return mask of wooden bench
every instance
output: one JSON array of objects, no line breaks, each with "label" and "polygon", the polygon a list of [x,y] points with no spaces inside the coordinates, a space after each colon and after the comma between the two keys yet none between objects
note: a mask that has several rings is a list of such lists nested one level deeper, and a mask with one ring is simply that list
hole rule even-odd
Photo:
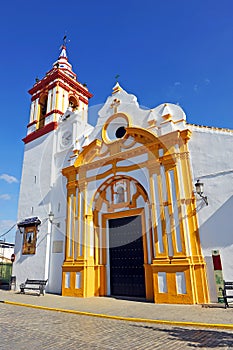
[{"label": "wooden bench", "polygon": [[[233,282],[228,281],[224,281],[224,288],[222,289],[222,293],[225,305],[225,308],[229,308],[228,300],[226,299],[233,299]],[[231,294],[227,294],[228,291],[232,291],[232,293]]]},{"label": "wooden bench", "polygon": [[45,285],[46,287],[47,280],[33,280],[27,279],[24,283],[20,284],[20,293],[25,293],[25,290],[35,290],[39,291],[39,297],[41,294],[44,295]]}]

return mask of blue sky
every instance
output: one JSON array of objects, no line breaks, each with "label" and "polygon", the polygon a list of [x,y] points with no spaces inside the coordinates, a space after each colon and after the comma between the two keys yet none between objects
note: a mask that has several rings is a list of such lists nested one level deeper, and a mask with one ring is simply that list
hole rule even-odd
[{"label": "blue sky", "polygon": [[[0,149],[1,162],[0,167],[0,236],[17,221],[17,205],[19,190],[24,146],[21,140],[25,135],[29,117],[30,96],[27,92],[33,85],[36,77],[42,78],[57,58],[64,33],[69,37],[70,41],[67,48],[69,60],[72,64],[80,82],[87,83],[89,89],[94,95],[90,102],[90,107],[103,103],[111,93],[116,74],[120,75],[119,82],[125,90],[136,95],[141,105],[152,108],[163,102],[179,103],[186,113],[188,122],[197,124],[224,127],[233,129],[233,4],[232,0],[150,0],[86,1],[72,0],[65,2],[60,0],[52,1],[12,0],[1,4],[0,32],[1,36],[1,62],[0,66],[1,88],[0,98],[1,106]],[[7,241],[14,241],[14,230],[5,236]],[[94,125],[97,116],[93,115],[90,121]]]}]

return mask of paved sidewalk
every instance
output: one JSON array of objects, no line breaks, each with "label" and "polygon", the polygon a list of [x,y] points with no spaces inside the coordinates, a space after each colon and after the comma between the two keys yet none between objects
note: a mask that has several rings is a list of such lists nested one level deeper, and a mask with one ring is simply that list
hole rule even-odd
[{"label": "paved sidewalk", "polygon": [[181,305],[157,304],[146,302],[117,299],[113,297],[96,297],[86,298],[64,297],[52,294],[45,294],[45,296],[38,296],[34,294],[20,294],[14,291],[8,291],[0,290],[0,302],[23,304],[27,304],[23,306],[38,307],[43,307],[47,309],[56,309],[56,311],[79,312],[89,313],[94,316],[109,317],[123,318],[132,320],[131,318],[136,319],[141,322],[147,320],[160,323],[165,323],[177,325],[179,323],[190,326],[194,325],[198,326],[213,327],[228,328],[233,330],[233,305],[227,309],[224,308],[224,304],[215,304],[210,307],[203,307],[200,305]]}]

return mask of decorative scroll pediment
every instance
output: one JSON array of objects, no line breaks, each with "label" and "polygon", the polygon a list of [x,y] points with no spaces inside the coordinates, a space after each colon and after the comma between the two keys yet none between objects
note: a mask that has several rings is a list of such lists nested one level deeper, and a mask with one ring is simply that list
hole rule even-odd
[{"label": "decorative scroll pediment", "polygon": [[74,164],[75,167],[78,167],[84,164],[87,164],[91,162],[95,157],[98,153],[101,147],[102,143],[100,140],[96,139],[87,146],[85,146],[83,150],[78,156]]},{"label": "decorative scroll pediment", "polygon": [[105,159],[114,157],[118,157],[123,153],[127,151],[134,150],[139,149],[140,147],[153,144],[158,143],[157,137],[151,132],[141,128],[131,127],[126,127],[126,133],[124,137],[109,144],[107,144],[103,141],[97,139],[92,142],[87,146],[85,146],[82,152],[78,156],[74,164],[75,167],[79,167],[82,165],[89,164],[93,162]]},{"label": "decorative scroll pediment", "polygon": [[[128,170],[132,170],[139,166],[153,167],[158,166],[162,162],[168,166],[172,166],[176,163],[176,159],[180,156],[176,149],[176,145],[180,145],[186,143],[191,136],[189,130],[175,131],[167,135],[163,135],[159,137],[152,132],[142,128],[134,127],[126,127],[126,132],[123,137],[113,142],[108,144],[102,140],[96,139],[88,145],[84,147],[82,152],[78,156],[74,163],[74,168],[85,166],[86,171],[91,171],[94,169],[99,169],[104,167],[107,165],[111,165],[111,169],[107,169],[106,175],[110,173],[115,173],[117,168],[120,171],[124,171],[126,165]],[[126,164],[126,162],[131,160],[131,164]],[[97,175],[100,176],[100,170]]]}]

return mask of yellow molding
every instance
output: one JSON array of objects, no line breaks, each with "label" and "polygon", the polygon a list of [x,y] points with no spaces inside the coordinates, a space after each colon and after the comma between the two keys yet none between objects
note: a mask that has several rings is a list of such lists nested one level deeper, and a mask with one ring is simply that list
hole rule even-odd
[{"label": "yellow molding", "polygon": [[181,139],[186,143],[190,140],[192,133],[189,129],[185,129],[187,130],[182,130],[180,133]]},{"label": "yellow molding", "polygon": [[101,145],[101,141],[97,139],[93,141],[87,146],[85,146],[83,150],[79,155],[74,164],[74,167],[77,167],[81,165],[85,161],[85,157],[90,153],[92,154],[97,152],[100,149]]},{"label": "yellow molding", "polygon": [[172,115],[168,113],[168,114],[162,116],[162,117],[164,120],[168,120],[172,118]]}]

